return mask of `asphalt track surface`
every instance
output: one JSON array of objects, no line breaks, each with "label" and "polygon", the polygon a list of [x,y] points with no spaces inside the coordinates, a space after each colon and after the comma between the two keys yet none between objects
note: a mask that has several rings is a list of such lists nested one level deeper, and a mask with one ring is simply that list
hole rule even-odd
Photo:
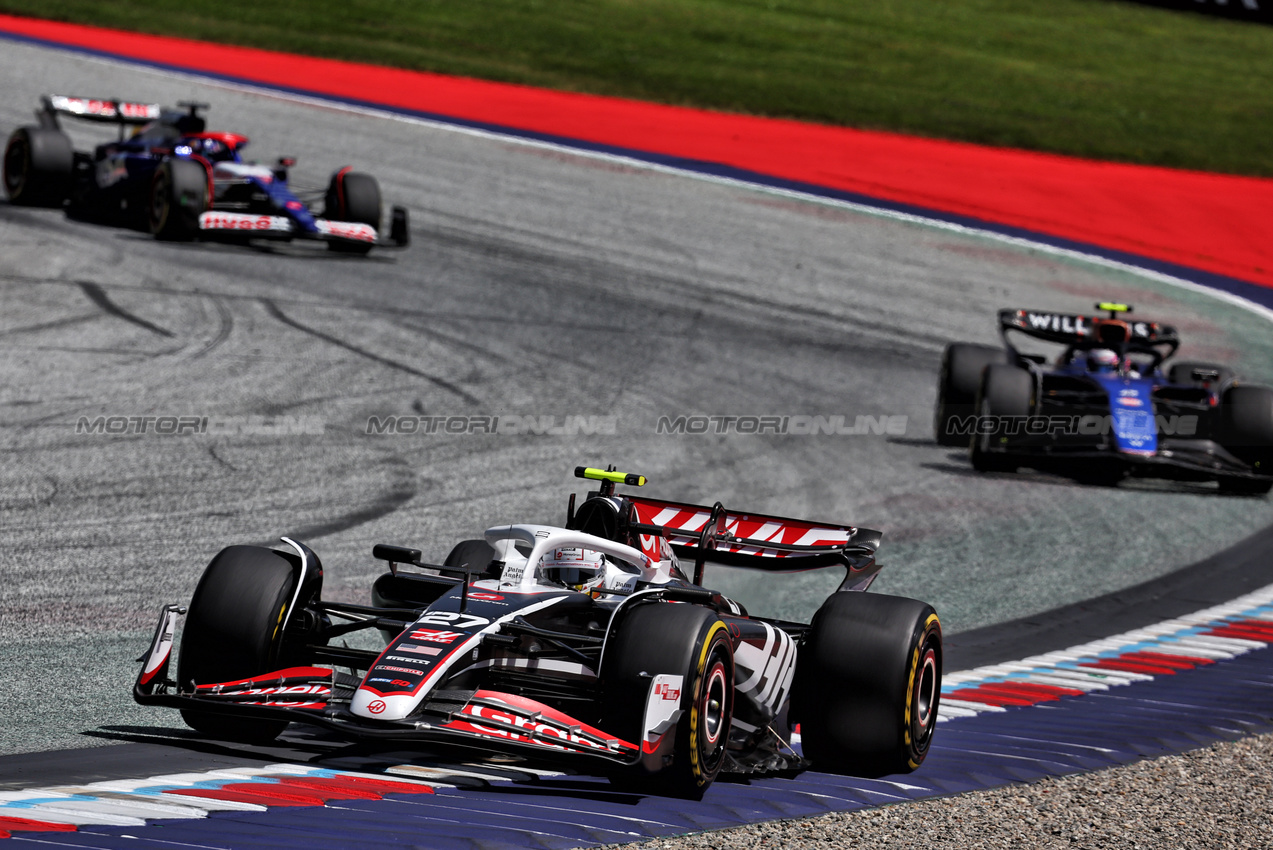
[{"label": "asphalt track surface", "polygon": [[[940,348],[950,340],[994,341],[993,312],[1006,305],[1083,311],[1096,299],[1118,298],[1181,328],[1186,358],[1228,361],[1253,378],[1273,381],[1273,347],[1264,318],[1236,305],[1143,276],[976,236],[524,144],[301,103],[0,41],[0,128],[26,123],[39,95],[47,92],[213,102],[212,126],[249,134],[257,158],[300,157],[294,180],[322,184],[333,169],[351,162],[379,177],[387,200],[412,209],[415,240],[410,250],[351,260],[300,246],[268,249],[156,243],[144,234],[69,221],[57,212],[0,206],[0,403],[3,665],[6,718],[0,752],[19,753],[111,743],[122,727],[176,726],[173,714],[134,706],[127,690],[160,604],[186,601],[204,564],[223,544],[299,536],[324,557],[328,597],[362,602],[379,567],[368,557],[372,542],[415,544],[434,557],[498,521],[559,521],[575,464],[611,462],[649,476],[653,495],[858,523],[887,530],[879,590],[932,600],[953,634],[1129,588],[1209,556],[1270,524],[1268,500],[1220,497],[1206,487],[1145,483],[1098,490],[1043,476],[981,477],[956,452],[934,445],[930,423]],[[907,416],[905,435],[658,435],[660,415]],[[601,417],[601,434],[367,435],[370,415]],[[76,434],[80,416],[209,416],[222,432],[184,436]],[[773,601],[789,612],[816,600],[794,582]]]},{"label": "asphalt track surface", "polygon": [[623,155],[652,162],[920,214],[1129,261],[1260,300],[1262,287],[1273,286],[1273,259],[1264,222],[1273,198],[1273,180],[1115,163],[573,93],[0,14],[0,30],[15,37],[172,69],[405,112],[421,117]]}]

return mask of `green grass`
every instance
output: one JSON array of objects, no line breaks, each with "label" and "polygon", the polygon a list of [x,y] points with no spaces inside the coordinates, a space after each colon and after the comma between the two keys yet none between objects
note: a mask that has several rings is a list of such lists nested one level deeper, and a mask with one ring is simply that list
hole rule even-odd
[{"label": "green grass", "polygon": [[0,11],[593,93],[1141,163],[1273,177],[1273,28],[1109,0],[342,0],[230,0],[198,5],[182,0],[0,0]]}]

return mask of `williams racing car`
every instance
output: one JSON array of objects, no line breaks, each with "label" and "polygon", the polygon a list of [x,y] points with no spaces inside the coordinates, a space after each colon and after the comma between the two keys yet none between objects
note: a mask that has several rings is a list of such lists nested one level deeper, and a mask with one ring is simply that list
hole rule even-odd
[{"label": "williams racing car", "polygon": [[[365,255],[374,245],[405,247],[409,239],[407,213],[403,207],[392,208],[388,239],[381,237],[381,193],[375,178],[343,167],[332,175],[326,188],[298,189],[289,184],[289,169],[296,160],[282,157],[272,167],[244,161],[241,155],[249,140],[240,134],[207,131],[201,103],[182,102],[181,109],[164,109],[160,105],[52,95],[44,98],[36,115],[39,124],[17,128],[9,138],[3,161],[3,181],[10,201],[15,204],[63,207],[72,217],[125,226],[146,227],[159,239],[178,241],[213,238],[234,241],[258,239],[323,241],[334,251]],[[96,146],[92,153],[75,150],[60,125],[59,115],[118,125],[118,139]]]},{"label": "williams racing car", "polygon": [[[643,485],[644,477],[607,470],[578,468],[575,475],[601,482],[578,506],[572,493],[564,526],[510,525],[487,529],[484,539],[463,541],[440,563],[425,562],[419,549],[377,544],[371,553],[390,567],[374,582],[371,606],[323,601],[320,559],[301,542],[284,538],[285,549],[233,545],[217,554],[203,573],[189,606],[165,608],[133,690],[138,703],[178,708],[189,725],[205,735],[243,741],[270,741],[291,722],[309,723],[356,739],[563,763],[639,788],[696,797],[722,772],[755,773],[805,769],[873,775],[912,771],[925,759],[937,723],[943,634],[933,607],[915,600],[865,592],[879,570],[875,557],[882,533],[843,524],[811,522],[615,493],[615,484]],[[839,584],[808,624],[749,616],[740,604],[701,585],[708,562],[779,574],[819,568],[835,568]],[[338,639],[360,629],[384,635],[384,651],[349,648]],[[168,671],[175,630],[184,614],[175,678]],[[792,744],[795,724],[800,724],[802,754]]]},{"label": "williams racing car", "polygon": [[[1112,485],[1128,474],[1191,480],[1215,480],[1224,491],[1264,495],[1273,487],[1273,389],[1239,381],[1229,366],[1183,361],[1164,366],[1181,344],[1174,328],[1155,322],[1133,320],[1129,305],[1103,302],[1095,306],[1108,315],[1079,315],[1027,310],[1001,310],[998,319],[1004,347],[959,343],[947,345],[942,362],[934,423],[939,444],[968,446],[973,466],[980,471],[1014,471],[1021,466],[1056,472],[1094,483]],[[1013,333],[1063,346],[1057,359],[1021,352],[1015,347]]]}]

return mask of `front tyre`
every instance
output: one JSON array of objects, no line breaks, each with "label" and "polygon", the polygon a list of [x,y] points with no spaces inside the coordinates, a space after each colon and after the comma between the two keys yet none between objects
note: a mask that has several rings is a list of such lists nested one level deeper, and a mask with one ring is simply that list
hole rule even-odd
[{"label": "front tyre", "polygon": [[[1252,471],[1264,475],[1273,475],[1273,389],[1264,386],[1239,384],[1232,386],[1223,394],[1219,407],[1219,435],[1221,444],[1232,454],[1250,466]],[[1229,492],[1263,495],[1273,488],[1273,482],[1247,479],[1221,480],[1221,488]]]},{"label": "front tyre", "polygon": [[[376,179],[370,175],[352,171],[347,168],[337,172],[332,176],[326,196],[324,217],[330,220],[361,223],[369,225],[379,233],[381,225],[381,193]],[[327,242],[329,250],[342,253],[367,254],[373,247],[371,243],[354,241],[333,240]]]},{"label": "front tyre", "polygon": [[166,241],[191,241],[200,234],[199,216],[208,209],[211,200],[208,170],[199,162],[187,159],[168,159],[157,168],[152,179],[148,217],[150,232],[158,239]]},{"label": "front tyre", "polygon": [[[214,557],[201,578],[189,606],[182,634],[178,668],[178,684],[184,690],[192,682],[207,684],[239,680],[279,669],[283,643],[282,626],[295,591],[296,570],[291,560],[279,552],[256,546],[230,546]],[[267,742],[277,737],[287,725],[286,721],[236,717],[183,708],[181,714],[188,725],[206,736],[246,742]]]},{"label": "front tyre", "polygon": [[945,446],[967,446],[972,435],[957,426],[957,419],[974,415],[976,398],[985,368],[993,363],[1006,363],[1007,355],[1002,347],[965,343],[951,343],[944,349],[940,370],[937,401],[934,418],[935,437],[938,444]]},{"label": "front tyre", "polygon": [[1008,364],[990,364],[983,372],[976,403],[978,416],[975,433],[969,445],[970,461],[978,472],[1015,472],[1017,463],[1001,450],[1008,441],[1009,422],[1023,420],[1029,416],[1034,388],[1033,376],[1026,370]]},{"label": "front tyre", "polygon": [[930,748],[937,721],[942,672],[942,634],[939,619],[931,605],[912,599],[851,591],[834,593],[818,611],[799,653],[793,695],[793,714],[800,723],[803,753],[819,771],[867,776],[912,772],[922,763]]},{"label": "front tyre", "polygon": [[32,126],[15,129],[8,141],[3,158],[3,180],[8,198],[12,204],[31,206],[60,206],[70,193],[74,164],[74,153],[72,145],[65,133],[55,130]]},{"label": "front tyre", "polygon": [[687,604],[645,603],[626,615],[607,644],[602,680],[606,683],[602,726],[640,745],[644,739],[646,707],[654,677],[664,675],[683,676],[676,725],[650,743],[661,753],[668,750],[658,745],[667,735],[673,736],[670,751],[661,763],[641,765],[614,780],[644,792],[699,799],[723,767],[734,713],[734,667],[732,645],[725,623],[712,611]]}]

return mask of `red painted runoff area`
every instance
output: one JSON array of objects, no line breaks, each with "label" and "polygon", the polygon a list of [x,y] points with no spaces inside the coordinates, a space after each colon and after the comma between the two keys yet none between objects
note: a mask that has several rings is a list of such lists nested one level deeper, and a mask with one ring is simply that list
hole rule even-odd
[{"label": "red painted runoff area", "polygon": [[606,98],[82,26],[0,15],[0,32],[124,58],[319,95],[613,147],[694,160],[1047,235],[1273,287],[1273,180],[1091,161],[1074,158]]}]

